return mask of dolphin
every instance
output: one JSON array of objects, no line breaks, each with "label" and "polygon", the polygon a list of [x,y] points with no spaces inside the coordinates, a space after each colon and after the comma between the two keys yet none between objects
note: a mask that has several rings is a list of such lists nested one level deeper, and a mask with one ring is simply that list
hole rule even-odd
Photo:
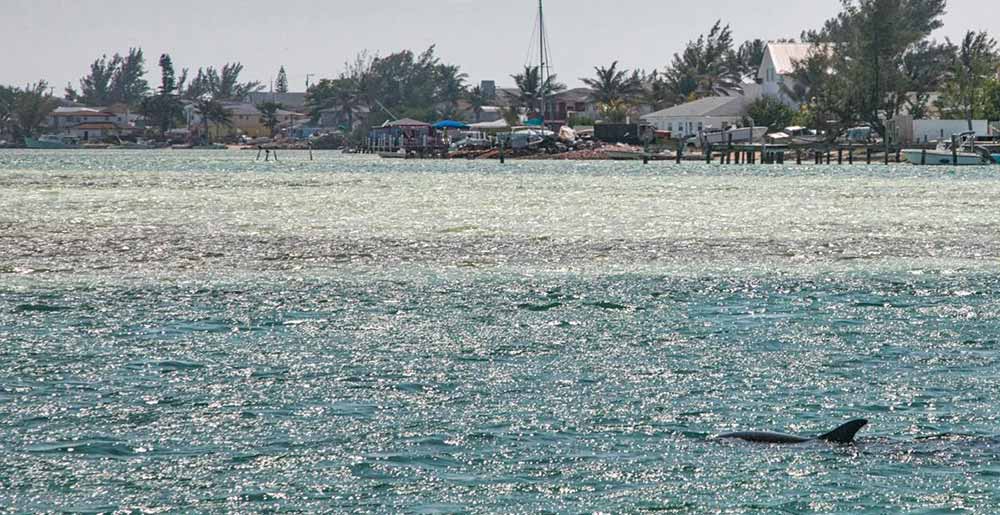
[{"label": "dolphin", "polygon": [[812,438],[773,432],[736,432],[719,435],[718,438],[737,439],[758,443],[783,444],[800,444],[817,440],[840,444],[853,444],[856,433],[869,423],[863,419],[859,419],[848,422],[828,433]]}]

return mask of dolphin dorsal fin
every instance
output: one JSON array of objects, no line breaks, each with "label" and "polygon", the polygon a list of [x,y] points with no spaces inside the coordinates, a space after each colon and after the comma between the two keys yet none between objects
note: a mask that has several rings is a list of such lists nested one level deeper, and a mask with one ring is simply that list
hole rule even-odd
[{"label": "dolphin dorsal fin", "polygon": [[817,439],[834,443],[847,444],[853,443],[855,436],[869,421],[862,419],[857,419],[849,422],[826,434],[819,436]]}]

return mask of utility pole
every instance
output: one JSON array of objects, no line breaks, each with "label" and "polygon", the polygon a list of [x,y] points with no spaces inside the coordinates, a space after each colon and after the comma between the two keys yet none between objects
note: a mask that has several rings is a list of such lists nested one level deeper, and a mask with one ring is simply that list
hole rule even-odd
[{"label": "utility pole", "polygon": [[306,90],[308,90],[310,86],[310,79],[316,75],[311,73],[306,75]]}]

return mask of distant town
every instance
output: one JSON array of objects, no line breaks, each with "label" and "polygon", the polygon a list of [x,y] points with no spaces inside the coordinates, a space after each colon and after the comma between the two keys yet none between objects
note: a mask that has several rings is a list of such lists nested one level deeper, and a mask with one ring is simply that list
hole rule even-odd
[{"label": "distant town", "polygon": [[44,80],[24,86],[0,86],[0,146],[58,148],[65,145],[98,148],[215,148],[224,145],[282,144],[290,147],[407,149],[402,140],[420,137],[420,145],[449,144],[464,138],[495,147],[498,133],[531,126],[557,135],[565,127],[576,137],[589,137],[603,125],[635,125],[635,130],[602,131],[617,142],[641,143],[639,125],[651,129],[650,138],[674,141],[696,140],[707,131],[739,127],[764,128],[773,141],[830,141],[848,137],[908,144],[946,139],[956,132],[970,131],[981,137],[1000,134],[1000,57],[995,39],[985,32],[968,32],[961,41],[935,41],[930,35],[941,26],[946,0],[880,4],[848,1],[841,14],[792,40],[734,42],[730,26],[717,21],[660,70],[628,70],[617,62],[596,64],[593,76],[580,78],[585,87],[567,88],[548,64],[544,47],[537,63],[472,85],[459,65],[441,62],[433,47],[419,52],[404,50],[387,55],[360,53],[336,77],[320,79],[302,91],[293,91],[280,64],[273,85],[241,80],[243,65],[237,62],[194,69],[176,66],[169,54],[158,56],[159,84],[147,82],[149,60],[140,47],[95,59],[88,74],[59,93]]}]

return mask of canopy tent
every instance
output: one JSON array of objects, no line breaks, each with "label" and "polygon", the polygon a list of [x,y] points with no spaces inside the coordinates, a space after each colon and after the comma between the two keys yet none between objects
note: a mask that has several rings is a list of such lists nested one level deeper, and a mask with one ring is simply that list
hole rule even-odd
[{"label": "canopy tent", "polygon": [[436,129],[466,129],[470,127],[467,124],[460,122],[452,120],[445,120],[437,123],[432,126]]}]

